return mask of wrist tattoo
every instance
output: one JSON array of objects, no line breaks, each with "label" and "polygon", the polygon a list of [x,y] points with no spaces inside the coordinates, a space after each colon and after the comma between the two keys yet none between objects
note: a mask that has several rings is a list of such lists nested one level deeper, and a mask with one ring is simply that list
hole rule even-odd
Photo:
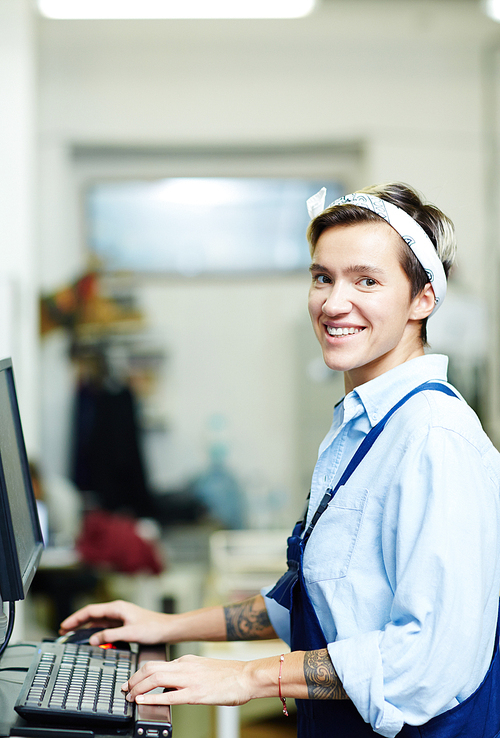
[{"label": "wrist tattoo", "polygon": [[304,674],[308,690],[309,699],[349,699],[338,676],[332,663],[327,648],[318,650],[306,651],[304,659]]},{"label": "wrist tattoo", "polygon": [[240,603],[229,605],[224,608],[224,613],[226,624],[227,641],[246,640],[253,640],[269,638],[274,636],[274,630],[268,616],[265,606],[261,604],[254,597]]}]

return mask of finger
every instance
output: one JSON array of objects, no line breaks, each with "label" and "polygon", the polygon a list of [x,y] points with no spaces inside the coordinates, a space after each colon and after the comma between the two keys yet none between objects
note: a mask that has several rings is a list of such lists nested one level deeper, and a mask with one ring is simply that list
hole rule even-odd
[{"label": "finger", "polygon": [[92,635],[89,640],[90,645],[98,646],[105,643],[113,643],[117,641],[134,642],[137,640],[137,636],[133,637],[133,629],[129,626],[121,626],[119,627],[108,627]]},{"label": "finger", "polygon": [[91,622],[109,622],[110,617],[116,619],[122,622],[121,615],[108,606],[110,603],[87,606],[77,611],[64,620],[59,627],[66,632],[74,629]]},{"label": "finger", "polygon": [[129,690],[126,696],[127,701],[133,702],[137,697],[160,687],[167,687],[171,688],[175,685],[168,683],[172,681],[166,674],[156,672],[156,673],[143,679],[130,688],[130,679],[129,682]]},{"label": "finger", "polygon": [[188,697],[186,688],[177,690],[173,689],[169,689],[161,693],[149,693],[138,695],[135,701],[139,704],[154,705],[159,705],[188,704]]},{"label": "finger", "polygon": [[[161,670],[173,669],[171,668],[176,662],[147,661],[141,665],[141,667],[133,674],[131,676],[128,681],[128,688],[131,689],[145,679],[145,678],[154,676]],[[154,686],[166,686],[159,683]]]},{"label": "finger", "polygon": [[122,689],[128,692],[132,701],[137,694],[145,693],[157,688],[170,689],[175,689],[185,687],[187,676],[175,668],[177,662],[161,662],[149,661],[142,665],[140,669],[132,675],[126,683],[122,685]]},{"label": "finger", "polygon": [[190,704],[221,705],[234,706],[240,704],[244,704],[245,700],[240,700],[237,695],[226,692],[223,694],[216,693],[210,694],[199,685],[196,687],[187,687],[176,689],[168,689],[161,693],[146,693],[138,695],[135,699],[136,704],[153,705],[172,705]]},{"label": "finger", "polygon": [[84,626],[89,624],[89,620],[87,616],[82,612],[76,612],[61,622],[59,629],[59,634],[64,634],[68,632]]}]

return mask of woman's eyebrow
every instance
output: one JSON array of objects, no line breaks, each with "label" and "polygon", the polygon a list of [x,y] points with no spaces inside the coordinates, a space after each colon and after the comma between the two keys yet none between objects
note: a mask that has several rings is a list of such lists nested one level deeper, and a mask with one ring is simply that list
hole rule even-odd
[{"label": "woman's eyebrow", "polygon": [[[381,275],[385,274],[385,270],[377,266],[368,264],[353,264],[355,265],[350,265],[345,269],[346,273],[363,274],[372,274]],[[330,272],[329,268],[320,264],[316,263],[312,263],[309,268],[309,271],[314,272]]]},{"label": "woman's eyebrow", "polygon": [[368,264],[357,264],[355,265],[351,265],[345,269],[347,273],[365,273],[376,274],[380,275],[385,274],[385,270],[377,266]]},{"label": "woman's eyebrow", "polygon": [[314,271],[328,271],[328,268],[320,264],[316,263],[312,263],[309,268],[309,271],[313,272]]}]

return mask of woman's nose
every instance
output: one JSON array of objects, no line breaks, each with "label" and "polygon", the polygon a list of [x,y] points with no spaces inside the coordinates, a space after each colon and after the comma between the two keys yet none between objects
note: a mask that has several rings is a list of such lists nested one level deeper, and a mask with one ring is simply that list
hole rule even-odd
[{"label": "woman's nose", "polygon": [[336,283],[331,289],[329,294],[324,302],[322,306],[322,311],[325,315],[332,316],[343,314],[350,311],[352,307],[352,303],[350,302],[346,286],[338,283]]}]

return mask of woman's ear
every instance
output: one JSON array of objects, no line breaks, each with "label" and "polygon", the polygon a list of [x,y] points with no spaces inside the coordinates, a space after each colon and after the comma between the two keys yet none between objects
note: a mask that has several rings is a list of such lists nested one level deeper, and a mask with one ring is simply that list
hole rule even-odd
[{"label": "woman's ear", "polygon": [[435,306],[435,295],[431,283],[427,283],[421,292],[413,300],[410,313],[410,318],[416,320],[422,320],[428,317],[431,313]]}]

